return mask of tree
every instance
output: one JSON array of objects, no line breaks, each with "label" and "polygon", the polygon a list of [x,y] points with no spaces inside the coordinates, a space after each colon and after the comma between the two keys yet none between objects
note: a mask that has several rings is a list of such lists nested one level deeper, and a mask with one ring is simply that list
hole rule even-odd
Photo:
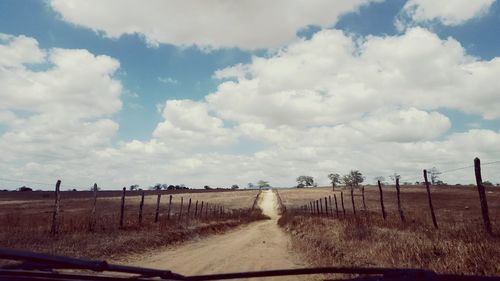
[{"label": "tree", "polygon": [[250,183],[247,184],[247,187],[250,189],[254,188],[256,186],[254,184],[250,182]]},{"label": "tree", "polygon": [[427,171],[429,175],[431,180],[431,184],[434,185],[436,184],[438,179],[439,179],[439,174],[441,174],[437,168],[435,167],[433,167]]},{"label": "tree", "polygon": [[330,179],[332,185],[332,189],[334,192],[335,187],[342,182],[340,180],[340,175],[336,173],[330,173],[328,176],[329,180]]},{"label": "tree", "polygon": [[152,190],[161,190],[162,184],[158,183],[153,186],[149,188]]},{"label": "tree", "polygon": [[139,186],[140,185],[134,184],[130,186],[129,189],[131,191],[138,190]]},{"label": "tree", "polygon": [[206,185],[205,184],[204,189],[208,190],[212,189],[210,186]]},{"label": "tree", "polygon": [[377,182],[380,181],[382,183],[386,182],[385,181],[385,177],[381,176],[377,176],[373,179]]},{"label": "tree", "polygon": [[235,184],[236,185],[232,185],[231,189],[235,190],[240,188],[239,187],[239,186]]},{"label": "tree", "polygon": [[344,175],[342,178],[343,183],[347,186],[354,187],[356,187],[364,181],[364,177],[363,177],[362,173],[357,170],[351,170],[349,174]]},{"label": "tree", "polygon": [[350,174],[352,181],[353,186],[357,186],[356,187],[364,181],[364,177],[363,177],[362,173],[357,170],[351,170]]},{"label": "tree", "polygon": [[395,182],[396,182],[397,179],[401,179],[401,175],[396,172],[394,173],[393,174],[389,176],[392,181]]},{"label": "tree", "polygon": [[266,188],[270,187],[270,185],[267,181],[261,180],[260,179],[257,183],[257,187],[258,185],[259,189]]},{"label": "tree", "polygon": [[352,180],[350,174],[345,174],[347,175],[343,175],[341,180],[344,185],[347,186],[352,186]]},{"label": "tree", "polygon": [[23,192],[29,192],[33,191],[33,189],[29,187],[23,186],[19,188],[18,187],[18,191]]},{"label": "tree", "polygon": [[313,186],[314,184],[314,180],[312,176],[299,176],[296,180],[298,184],[301,184],[307,187],[309,186]]}]

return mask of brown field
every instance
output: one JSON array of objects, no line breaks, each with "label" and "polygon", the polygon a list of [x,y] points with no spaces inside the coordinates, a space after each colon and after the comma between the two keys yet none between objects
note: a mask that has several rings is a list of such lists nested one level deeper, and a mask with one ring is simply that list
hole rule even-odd
[{"label": "brown field", "polygon": [[[163,246],[211,233],[219,233],[238,225],[262,218],[259,211],[251,213],[241,213],[250,209],[259,190],[214,192],[190,191],[186,193],[162,191],[159,222],[154,223],[157,195],[151,191],[145,198],[142,225],[138,224],[140,192],[127,192],[125,203],[124,228],[119,227],[121,192],[111,191],[99,191],[96,209],[97,213],[96,225],[93,232],[89,231],[90,216],[92,205],[92,192],[61,192],[61,206],[59,234],[51,238],[50,233],[54,202],[53,192],[5,192],[0,195],[0,247],[23,249],[78,257],[119,259],[133,253],[141,253],[159,246]],[[190,215],[194,214],[196,200],[201,208],[201,201],[210,206],[218,205],[224,206],[225,218],[208,213],[210,218],[186,219],[186,214],[189,197],[192,201]],[[169,195],[173,195],[170,221],[167,217]],[[181,197],[183,198],[183,215],[180,221],[178,217]]]},{"label": "brown field", "polygon": [[[433,228],[425,188],[421,186],[402,186],[401,191],[401,199],[406,222],[402,223],[398,214],[395,187],[387,186],[383,188],[385,208],[387,213],[387,220],[382,219],[378,188],[374,186],[367,186],[364,191],[367,210],[363,212],[361,190],[356,190],[354,195],[357,217],[353,216],[350,191],[344,190],[344,203],[347,215],[343,216],[341,210],[338,220],[335,215],[335,207],[333,203],[333,217],[321,217],[295,213],[294,209],[313,200],[334,195],[330,188],[290,189],[278,190],[287,211],[279,221],[280,225],[292,235],[292,247],[299,253],[303,253],[304,258],[311,264],[325,266],[369,266],[425,268],[448,273],[495,275],[500,273],[500,188],[486,188],[490,217],[493,227],[493,235],[486,234],[483,226],[477,189],[473,186],[456,187],[452,186],[432,187],[431,192],[439,229]],[[340,208],[340,188],[335,191]]]}]

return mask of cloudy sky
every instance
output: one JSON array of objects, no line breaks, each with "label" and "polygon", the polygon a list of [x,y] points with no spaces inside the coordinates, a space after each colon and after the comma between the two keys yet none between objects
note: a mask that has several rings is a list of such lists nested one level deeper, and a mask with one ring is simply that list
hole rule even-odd
[{"label": "cloudy sky", "polygon": [[[344,173],[358,168],[370,182],[378,175],[402,174],[403,181],[421,181],[423,168],[435,167],[444,172],[440,178],[449,183],[473,183],[472,168],[454,170],[471,165],[476,156],[486,163],[500,161],[500,1],[364,0],[267,1],[191,0],[151,1],[117,0],[98,1],[66,0],[34,1],[0,1],[0,188],[14,188],[24,184],[48,190],[58,178],[65,188],[85,188],[96,182],[104,188],[115,189],[133,184],[145,187],[158,183],[183,184],[194,187],[240,185],[264,179],[276,186],[292,186],[299,175],[312,175],[319,184],[328,184],[327,173]],[[500,164],[483,166],[483,179],[500,183]]]}]

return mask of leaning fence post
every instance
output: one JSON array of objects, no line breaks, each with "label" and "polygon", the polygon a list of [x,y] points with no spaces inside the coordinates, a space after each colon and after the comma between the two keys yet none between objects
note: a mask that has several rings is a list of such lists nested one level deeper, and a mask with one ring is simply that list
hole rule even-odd
[{"label": "leaning fence post", "polygon": [[386,220],[386,214],[384,204],[383,197],[383,193],[381,183],[379,179],[378,182],[377,180],[379,190],[380,198],[381,210],[383,217],[384,220]]},{"label": "leaning fence post", "polygon": [[121,203],[120,216],[120,220],[119,225],[120,223],[120,228],[123,228],[124,215],[125,205],[125,199],[126,187],[123,187],[122,192]]},{"label": "leaning fence post", "polygon": [[339,218],[339,212],[338,207],[336,194],[334,194],[335,207],[336,211],[336,217]]},{"label": "leaning fence post", "polygon": [[316,204],[317,214],[319,217],[320,213],[319,202],[320,201],[316,200]]},{"label": "leaning fence post", "polygon": [[401,205],[400,196],[400,188],[399,179],[400,178],[396,177],[396,185],[397,199],[398,209],[400,216],[401,220],[404,224],[405,221],[405,218],[403,210]]},{"label": "leaning fence post", "polygon": [[158,190],[157,201],[156,208],[155,219],[155,223],[158,222],[159,215],[160,209],[161,192],[161,190]]},{"label": "leaning fence post", "polygon": [[200,213],[199,217],[202,218],[203,216],[204,201],[201,202]]},{"label": "leaning fence post", "polygon": [[354,187],[351,187],[350,193],[351,195],[351,199],[353,211],[354,216],[356,216],[356,211],[354,197]]},{"label": "leaning fence post", "polygon": [[51,235],[55,236],[58,233],[59,229],[59,222],[60,202],[60,186],[61,182],[59,179],[56,183],[55,190],[55,202],[52,220],[51,233]]},{"label": "leaning fence post", "polygon": [[424,172],[424,178],[427,192],[428,200],[432,218],[433,224],[436,229],[438,228],[437,220],[436,219],[433,206],[431,197],[429,184],[427,174],[427,170],[424,169],[423,174]]},{"label": "leaning fence post", "polygon": [[171,194],[169,197],[169,201],[168,210],[167,219],[170,220],[171,212],[171,208],[172,200],[173,196]]},{"label": "leaning fence post", "polygon": [[323,202],[322,198],[319,199],[320,209],[320,216],[324,215],[323,214]]},{"label": "leaning fence post", "polygon": [[194,219],[195,218],[197,218],[198,210],[198,200],[196,200],[195,207]]},{"label": "leaning fence post", "polygon": [[141,195],[141,199],[139,209],[139,222],[140,226],[142,224],[143,214],[144,198],[144,191],[142,191]]},{"label": "leaning fence post", "polygon": [[346,212],[345,210],[343,197],[343,193],[341,190],[341,204],[343,212],[343,216],[345,217],[346,216]]},{"label": "leaning fence post", "polygon": [[491,224],[489,217],[489,214],[485,189],[482,183],[482,177],[481,172],[480,159],[476,157],[474,160],[475,174],[476,181],[478,190],[481,207],[482,215],[485,228],[488,233],[492,233],[492,229]]},{"label": "leaning fence post", "polygon": [[96,182],[93,187],[93,203],[92,208],[90,221],[89,225],[89,229],[90,231],[94,231],[96,223],[96,210],[97,194],[98,188]]}]

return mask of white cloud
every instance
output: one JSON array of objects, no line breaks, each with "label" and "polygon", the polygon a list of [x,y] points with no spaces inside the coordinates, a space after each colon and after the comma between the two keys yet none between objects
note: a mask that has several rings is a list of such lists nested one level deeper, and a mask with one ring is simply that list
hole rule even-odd
[{"label": "white cloud", "polygon": [[[440,112],[441,107],[480,115],[485,118],[498,119],[500,62],[497,58],[487,61],[469,56],[458,42],[451,38],[441,39],[423,28],[414,28],[399,36],[369,37],[356,41],[337,30],[325,30],[318,33],[310,40],[300,40],[267,57],[256,57],[250,63],[227,68],[214,73],[214,78],[222,79],[217,90],[202,101],[182,100],[169,100],[157,106],[164,118],[152,133],[151,139],[113,142],[118,126],[109,116],[120,109],[120,83],[112,77],[119,64],[114,59],[104,56],[95,56],[84,50],[39,50],[48,69],[33,72],[25,63],[5,63],[0,72],[1,90],[0,121],[7,130],[0,137],[0,170],[8,177],[52,182],[61,177],[64,183],[92,184],[96,182],[107,189],[137,183],[143,186],[162,182],[200,187],[206,184],[213,186],[243,185],[261,179],[269,180],[274,186],[291,186],[299,174],[311,174],[321,184],[328,184],[328,172],[346,173],[350,169],[360,169],[370,181],[376,175],[388,175],[395,171],[403,173],[403,181],[422,181],[421,169],[435,166],[443,170],[470,165],[474,157],[479,156],[484,161],[500,159],[500,131],[474,129],[449,135],[450,120]],[[441,176],[448,182],[473,182],[471,170],[463,170]],[[83,73],[74,69],[79,65],[88,65],[92,73]],[[485,175],[485,180],[500,181],[497,173]]]},{"label": "white cloud", "polygon": [[242,123],[262,123],[268,126],[288,125],[293,126],[314,126],[339,124],[359,119],[365,114],[374,111],[415,108],[423,110],[433,110],[441,108],[449,108],[480,115],[487,119],[499,118],[500,99],[497,78],[500,73],[500,59],[496,58],[489,61],[481,60],[467,55],[461,44],[452,38],[442,39],[422,28],[412,28],[402,35],[381,37],[369,36],[356,45],[353,39],[336,30],[326,30],[316,33],[311,40],[302,40],[289,46],[270,58],[254,58],[250,64],[238,67],[239,71],[219,71],[227,78],[228,73],[235,73],[237,79],[222,82],[216,91],[206,98],[208,105],[221,118]]},{"label": "white cloud", "polygon": [[471,19],[472,19],[486,13],[495,0],[476,0],[472,1],[466,0],[450,0],[444,1],[422,0],[409,0],[404,6],[399,19],[398,25],[404,25],[405,18],[406,18],[414,22],[427,22],[437,20],[441,22],[445,25],[453,26],[460,25]]},{"label": "white cloud", "polygon": [[174,79],[171,77],[158,77],[158,81],[163,83],[168,84],[175,85],[179,83],[178,80]]},{"label": "white cloud", "polygon": [[224,128],[224,124],[222,120],[216,117],[210,115],[207,107],[205,103],[197,102],[189,100],[168,100],[165,105],[163,112],[163,116],[166,120],[158,124],[153,134],[154,137],[162,140],[165,142],[181,147],[192,145],[198,146],[217,145],[222,145],[231,143],[235,138],[228,129]]},{"label": "white cloud", "polygon": [[58,12],[65,21],[90,28],[97,31],[102,31],[109,37],[116,38],[124,34],[138,33],[144,36],[148,43],[154,45],[160,43],[172,44],[180,46],[196,45],[205,48],[239,47],[243,49],[266,48],[273,48],[281,46],[293,40],[297,31],[310,25],[315,25],[325,27],[333,26],[341,15],[354,11],[361,6],[374,1],[370,0],[317,0],[312,3],[295,0],[281,0],[277,1],[249,0],[235,2],[230,0],[218,1],[219,0],[199,1],[192,0],[148,1],[148,5],[136,0],[121,0],[92,2],[84,1],[53,0],[49,2],[53,9]]},{"label": "white cloud", "polygon": [[38,48],[38,43],[35,39],[24,36],[20,36],[16,37],[11,35],[5,34],[0,33],[0,65],[4,67],[22,67],[23,64],[36,63],[40,63],[44,61],[45,53]]},{"label": "white cloud", "polygon": [[430,113],[413,108],[406,110],[391,112],[380,112],[372,113],[369,117],[356,121],[352,122],[352,127],[362,132],[366,135],[378,141],[412,142],[426,140],[432,140],[444,134],[451,126],[450,120],[445,116],[437,112]]},{"label": "white cloud", "polygon": [[[48,169],[55,172],[63,170],[69,159],[81,159],[93,154],[94,150],[103,149],[109,146],[118,128],[118,124],[108,118],[112,114],[118,111],[122,105],[120,97],[122,87],[120,82],[113,78],[113,74],[119,66],[119,62],[107,56],[96,56],[85,50],[51,49],[40,49],[35,39],[22,36],[3,35],[0,47],[0,100],[0,122],[7,124],[7,130],[0,137],[0,151],[2,155],[2,167],[16,175],[22,174],[23,169]],[[24,161],[28,161],[22,169],[15,165]],[[33,70],[32,66],[43,65],[42,70]],[[53,163],[60,161],[59,166]]]}]

